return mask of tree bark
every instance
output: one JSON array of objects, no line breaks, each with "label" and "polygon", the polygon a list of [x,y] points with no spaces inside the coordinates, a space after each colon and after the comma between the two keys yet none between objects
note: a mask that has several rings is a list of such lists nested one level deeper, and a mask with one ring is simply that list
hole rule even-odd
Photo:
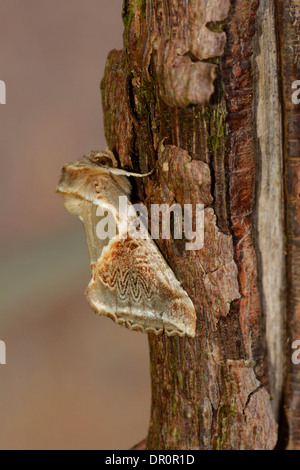
[{"label": "tree bark", "polygon": [[281,439],[287,441],[287,448],[300,450],[300,367],[291,361],[292,347],[293,342],[300,339],[300,159],[300,107],[292,102],[292,86],[293,82],[300,79],[300,5],[298,0],[276,0],[278,33],[279,39],[280,74],[282,85],[283,126],[283,144],[285,184],[286,216],[287,244],[287,335],[286,366],[287,372],[284,392],[283,429]]},{"label": "tree bark", "polygon": [[[284,326],[284,238],[281,115],[279,84],[273,68],[278,65],[275,26],[283,19],[278,12],[276,21],[273,1],[262,0],[260,9],[258,0],[189,0],[125,0],[123,10],[124,25],[124,50],[109,53],[102,87],[106,137],[108,144],[124,168],[144,173],[154,169],[154,174],[143,183],[136,183],[133,197],[149,206],[153,203],[205,204],[205,240],[203,250],[185,251],[185,240],[158,240],[158,246],[195,305],[197,313],[197,333],[195,339],[149,335],[152,388],[151,420],[147,442],[147,449],[273,449],[277,441],[277,425],[282,397]],[[286,401],[289,412],[296,407],[291,402],[297,384],[296,372],[291,369]],[[290,228],[292,240],[290,250],[297,250],[297,233]],[[295,265],[289,267],[295,283],[299,282]],[[296,321],[297,311],[296,292],[291,317]],[[270,106],[274,106],[275,126],[270,121]],[[289,165],[294,173],[299,167],[295,158]],[[286,45],[280,48],[283,62]],[[272,236],[267,230],[274,221]],[[283,1],[277,0],[277,7],[283,8]],[[294,420],[289,426],[300,427]],[[290,206],[295,210],[295,196]],[[299,434],[290,446],[296,445]]]}]

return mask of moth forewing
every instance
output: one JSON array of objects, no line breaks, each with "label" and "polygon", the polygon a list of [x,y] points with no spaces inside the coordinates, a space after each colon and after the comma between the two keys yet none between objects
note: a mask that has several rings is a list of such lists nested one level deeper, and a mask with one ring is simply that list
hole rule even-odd
[{"label": "moth forewing", "polygon": [[[118,168],[106,166],[111,154],[108,150],[104,152],[94,152],[80,160],[64,166],[62,175],[57,190],[65,199],[65,207],[70,213],[78,216],[84,224],[92,270],[92,277],[86,292],[87,301],[97,313],[111,317],[115,322],[133,330],[151,333],[194,337],[196,329],[196,314],[192,301],[182,287],[143,225],[140,228],[140,237],[135,237],[132,217],[126,219],[126,215],[119,209],[121,200],[127,214],[133,214],[133,208],[128,198],[131,188],[127,176],[134,175]],[[104,228],[107,224],[107,238]],[[105,166],[101,163],[105,159]]]},{"label": "moth forewing", "polygon": [[99,206],[95,204],[90,202],[84,201],[82,204],[83,209],[84,209],[82,214],[81,219],[83,223],[85,231],[87,243],[91,264],[92,265],[97,263],[103,251],[104,247],[108,245],[109,241],[109,238],[102,238],[97,235],[97,224],[99,223],[98,208]]}]

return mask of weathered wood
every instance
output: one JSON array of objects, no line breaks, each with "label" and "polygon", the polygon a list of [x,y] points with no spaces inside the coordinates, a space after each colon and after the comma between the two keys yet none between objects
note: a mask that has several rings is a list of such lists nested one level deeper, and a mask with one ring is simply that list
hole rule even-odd
[{"label": "weathered wood", "polygon": [[294,81],[300,79],[300,7],[299,0],[276,0],[277,16],[277,26],[279,37],[283,110],[283,145],[285,173],[286,218],[287,232],[287,336],[288,340],[286,353],[287,371],[284,404],[284,412],[287,423],[286,436],[288,440],[288,448],[300,450],[300,372],[299,365],[293,364],[291,360],[292,351],[291,347],[293,342],[300,339],[300,106],[292,103],[292,85]]},{"label": "weathered wood", "polygon": [[[109,56],[102,86],[107,142],[123,166],[144,172],[155,167],[155,172],[142,186],[138,185],[135,196],[147,203],[203,203],[205,207],[205,241],[203,250],[191,252],[184,251],[184,240],[159,240],[159,248],[193,301],[197,312],[197,339],[170,338],[149,336],[152,386],[152,403],[151,420],[147,444],[148,449],[273,449],[276,443],[276,427],[267,387],[266,353],[263,342],[263,323],[257,277],[257,266],[253,232],[256,160],[253,115],[252,41],[258,1],[233,0],[228,11],[229,2],[222,0],[210,1],[210,11],[205,10],[207,2],[203,0],[185,2],[177,0],[124,1],[124,51],[113,51]],[[212,94],[212,77],[217,76]]]},{"label": "weathered wood", "polygon": [[279,77],[277,72],[279,68],[276,32],[275,5],[273,0],[260,0],[260,4],[257,14],[257,32],[254,42],[254,104],[256,140],[257,195],[256,212],[256,231],[257,235],[256,248],[258,259],[260,287],[263,313],[266,320],[266,338],[268,350],[268,367],[273,408],[278,421],[282,396],[285,355],[285,289],[286,285],[285,272],[285,244],[283,172],[282,131],[282,111],[280,98]]},{"label": "weathered wood", "polygon": [[263,341],[263,323],[261,313],[261,305],[257,279],[257,260],[253,242],[253,232],[256,161],[253,124],[253,90],[252,63],[253,45],[252,40],[255,30],[255,17],[259,2],[255,0],[243,1],[237,0],[232,3],[227,29],[228,38],[222,67],[228,113],[227,118],[229,129],[227,144],[227,152],[228,196],[229,216],[231,220],[231,229],[234,238],[235,256],[239,269],[239,278],[241,297],[237,309],[243,337],[243,341],[247,356],[255,359],[255,371],[258,377],[267,385],[267,379],[265,365],[265,353]]}]

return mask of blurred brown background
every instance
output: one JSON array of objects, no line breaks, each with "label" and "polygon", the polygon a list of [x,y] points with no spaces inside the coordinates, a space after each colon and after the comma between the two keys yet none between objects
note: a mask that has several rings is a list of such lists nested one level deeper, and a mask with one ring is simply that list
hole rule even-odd
[{"label": "blurred brown background", "polygon": [[102,149],[105,145],[99,84],[103,74],[107,53],[114,48],[121,48],[123,28],[121,16],[122,0],[0,0],[0,80],[6,81],[7,105],[0,105],[1,213],[1,293],[0,340],[5,341],[7,349],[7,366],[0,365],[0,449],[127,449],[146,436],[149,418],[150,389],[147,336],[120,328],[107,318],[95,316],[84,299],[84,292],[90,277],[88,255],[81,223],[65,212],[61,198],[54,193],[62,164],[77,158],[92,149]]}]

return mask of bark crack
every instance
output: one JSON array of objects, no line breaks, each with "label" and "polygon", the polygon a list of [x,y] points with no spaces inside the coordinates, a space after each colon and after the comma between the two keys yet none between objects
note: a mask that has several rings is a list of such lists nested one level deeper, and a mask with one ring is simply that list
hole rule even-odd
[{"label": "bark crack", "polygon": [[254,395],[260,390],[264,388],[265,387],[261,384],[253,390],[248,396],[247,400],[243,409],[243,413],[246,418],[245,412],[249,404],[251,399],[253,396]]}]

